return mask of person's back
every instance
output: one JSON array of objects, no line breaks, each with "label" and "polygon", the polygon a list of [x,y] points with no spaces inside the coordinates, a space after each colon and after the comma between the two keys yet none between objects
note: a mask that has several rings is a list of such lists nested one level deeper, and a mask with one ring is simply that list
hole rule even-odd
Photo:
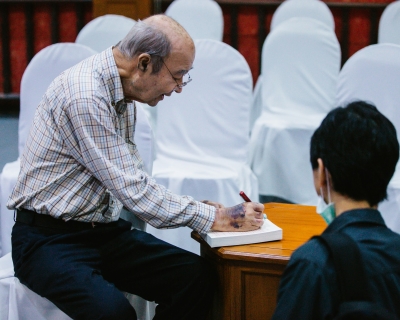
[{"label": "person's back", "polygon": [[[367,277],[372,301],[380,307],[400,317],[400,250],[400,235],[387,228],[381,215],[375,206],[386,196],[386,187],[392,175],[399,156],[399,147],[394,126],[373,107],[363,102],[356,102],[345,108],[338,108],[329,113],[311,140],[311,162],[313,166],[315,187],[321,198],[321,202],[317,209],[329,225],[323,234],[344,233],[351,237],[359,247]],[[317,239],[312,239],[294,252],[282,276],[274,319],[333,319],[338,314],[341,297],[333,260],[326,246]],[[323,198],[329,205],[322,203]]]}]

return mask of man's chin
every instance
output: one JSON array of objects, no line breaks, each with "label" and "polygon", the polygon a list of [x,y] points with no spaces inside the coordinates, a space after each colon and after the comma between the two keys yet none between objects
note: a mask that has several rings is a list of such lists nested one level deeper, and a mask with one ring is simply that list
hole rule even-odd
[{"label": "man's chin", "polygon": [[150,106],[153,107],[157,105],[159,101],[160,100],[153,100],[149,102],[146,103]]},{"label": "man's chin", "polygon": [[158,103],[159,102],[163,100],[164,98],[164,94],[159,97],[150,101],[151,102],[147,102],[148,105],[153,107],[157,105]]}]

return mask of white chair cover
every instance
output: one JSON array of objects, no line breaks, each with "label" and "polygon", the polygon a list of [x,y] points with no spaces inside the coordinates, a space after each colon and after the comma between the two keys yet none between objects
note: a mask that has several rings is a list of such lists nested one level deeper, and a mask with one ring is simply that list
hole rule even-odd
[{"label": "white chair cover", "polygon": [[35,293],[19,282],[18,278],[14,277],[14,271],[11,253],[8,254],[0,258],[0,319],[5,320],[26,320],[30,319],[41,320],[67,320],[71,319],[48,300]]},{"label": "white chair cover", "polygon": [[[280,4],[280,5],[274,13],[271,22],[271,31],[283,22],[291,18],[300,17],[312,18],[322,22],[334,30],[335,26],[333,16],[328,6],[323,2],[319,0],[287,0]],[[253,94],[252,112],[251,115],[250,130],[252,130],[255,122],[262,112],[262,97],[261,99],[262,79],[263,76],[261,72],[258,78]],[[262,54],[261,61],[261,68],[265,60],[265,58]]]},{"label": "white chair cover", "polygon": [[19,125],[18,133],[19,137],[19,156],[21,156],[33,121],[35,110],[47,88],[53,79],[66,69],[74,65],[80,61],[96,53],[96,52],[83,45],[72,43],[59,43],[46,47],[35,55],[25,70],[21,81],[21,85]]},{"label": "white chair cover", "polygon": [[282,198],[295,203],[316,205],[317,198],[312,179],[312,171],[309,159],[309,144],[312,133],[319,125],[324,116],[335,106],[336,83],[340,67],[340,48],[333,29],[316,20],[308,18],[292,18],[278,26],[274,31],[269,34],[263,47],[264,62],[262,66],[263,79],[262,84],[262,94],[263,110],[261,115],[256,122],[251,135],[250,154],[252,168],[258,179],[260,194]]},{"label": "white chair cover", "polygon": [[[196,58],[194,64],[194,69],[189,72],[193,80],[179,95],[175,94],[161,102],[158,107],[157,154],[153,169],[153,176],[158,182],[179,195],[191,195],[197,200],[214,200],[230,206],[243,202],[238,192],[243,189],[253,201],[258,201],[257,180],[246,162],[249,139],[248,130],[252,84],[252,77],[248,64],[240,53],[225,43],[214,40],[201,39],[195,40],[196,50]],[[158,230],[148,226],[148,231],[168,242],[193,252],[199,253],[199,245],[190,238],[190,229],[186,227],[173,230]]]},{"label": "white chair cover", "polygon": [[[19,155],[21,156],[33,121],[35,110],[51,81],[63,71],[84,59],[96,53],[96,52],[83,45],[72,43],[58,43],[45,48],[35,55],[24,72],[21,83],[20,108],[18,138],[18,143]],[[6,204],[17,179],[19,171],[19,159],[14,162],[8,163],[4,166],[1,178],[1,195],[0,206],[2,254],[10,253],[11,247],[11,230],[14,223],[13,218],[13,212],[7,209]]]},{"label": "white chair cover", "polygon": [[222,41],[223,37],[223,28],[224,26],[222,10],[216,1],[212,0],[174,0],[167,9],[165,13],[166,15],[171,17],[181,24],[187,31],[193,39],[212,39]]},{"label": "white chair cover", "polygon": [[387,6],[383,12],[380,19],[378,31],[378,43],[392,43],[400,45],[400,1],[394,1]]},{"label": "white chair cover", "polygon": [[[337,98],[339,106],[355,100],[365,100],[373,104],[393,123],[396,128],[399,141],[400,141],[400,64],[400,45],[385,43],[383,44],[371,45],[362,49],[354,54],[345,64],[340,73],[338,83]],[[388,199],[380,204],[379,208],[388,227],[395,231],[400,233],[400,163],[398,163],[395,174],[390,183],[388,189]]]},{"label": "white chair cover", "polygon": [[303,17],[312,18],[317,20],[325,24],[329,27],[334,30],[335,26],[333,15],[329,8],[323,1],[317,0],[313,1],[307,0],[300,0],[294,1],[290,0],[286,0],[280,4],[274,13],[272,17],[270,29],[271,31],[283,22],[291,18],[299,17]]},{"label": "white chair cover", "polygon": [[84,26],[78,34],[75,42],[85,45],[98,52],[100,52],[111,46],[116,45],[119,41],[123,39],[134,25],[136,21],[130,18],[124,16],[112,14],[107,14],[94,19]]}]

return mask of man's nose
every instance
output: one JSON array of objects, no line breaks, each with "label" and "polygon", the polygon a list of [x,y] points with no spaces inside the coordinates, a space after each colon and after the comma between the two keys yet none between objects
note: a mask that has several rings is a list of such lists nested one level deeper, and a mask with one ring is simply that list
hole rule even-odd
[{"label": "man's nose", "polygon": [[174,88],[174,91],[177,93],[181,93],[183,89],[184,88],[178,86]]}]

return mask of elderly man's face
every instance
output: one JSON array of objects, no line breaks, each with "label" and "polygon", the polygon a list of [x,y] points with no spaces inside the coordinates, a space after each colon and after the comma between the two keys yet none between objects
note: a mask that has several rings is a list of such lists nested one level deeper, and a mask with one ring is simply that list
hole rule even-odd
[{"label": "elderly man's face", "polygon": [[192,67],[194,56],[194,50],[179,51],[173,51],[168,57],[163,59],[163,63],[159,72],[155,74],[152,73],[152,64],[150,63],[148,67],[149,68],[140,78],[134,82],[130,79],[124,79],[122,84],[123,84],[124,93],[126,98],[145,103],[151,106],[156,106],[159,101],[163,100],[165,96],[169,96],[174,92],[179,93],[183,91],[179,86],[183,81],[184,76]]}]

